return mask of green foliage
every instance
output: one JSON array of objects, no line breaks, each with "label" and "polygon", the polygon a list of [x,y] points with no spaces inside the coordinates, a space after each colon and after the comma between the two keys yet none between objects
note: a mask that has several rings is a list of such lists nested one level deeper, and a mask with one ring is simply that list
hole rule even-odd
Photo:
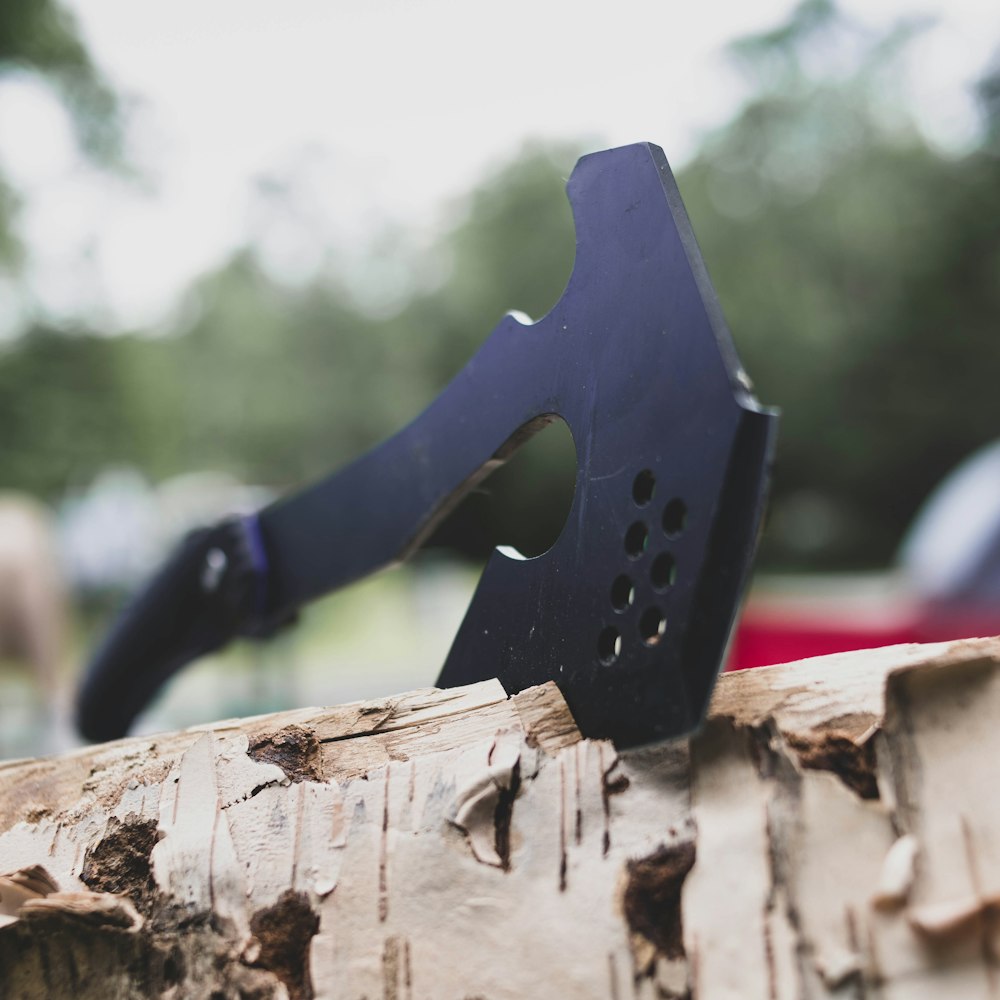
[{"label": "green foliage", "polygon": [[453,264],[447,287],[436,292],[428,303],[436,313],[445,312],[451,328],[441,344],[445,357],[444,370],[450,370],[456,359],[446,357],[450,353],[468,353],[483,340],[484,327],[491,327],[507,310],[516,309],[538,319],[555,304],[569,278],[573,261],[575,238],[572,217],[565,193],[565,183],[582,149],[545,147],[528,147],[520,157],[481,183],[466,201],[464,217],[445,239],[445,248]]},{"label": "green foliage", "polygon": [[286,485],[316,476],[370,442],[370,436],[383,431],[390,407],[372,407],[373,381],[383,367],[384,347],[377,332],[335,289],[318,285],[295,291],[269,282],[250,254],[241,254],[220,272],[201,281],[194,294],[198,317],[189,330],[169,344],[177,367],[183,449],[191,466],[222,468],[254,481]]},{"label": "green foliage", "polygon": [[162,391],[164,383],[154,356],[159,345],[130,338],[111,339],[82,334],[71,336],[45,328],[34,328],[0,358],[0,451],[4,486],[55,499],[70,487],[87,485],[96,472],[109,464],[135,464],[156,472],[166,468],[157,461],[165,448],[161,433],[166,404]]}]

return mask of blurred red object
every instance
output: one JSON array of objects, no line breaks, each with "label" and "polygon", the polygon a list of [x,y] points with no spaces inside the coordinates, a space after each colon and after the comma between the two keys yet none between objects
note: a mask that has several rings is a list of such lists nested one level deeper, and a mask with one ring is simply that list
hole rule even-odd
[{"label": "blurred red object", "polygon": [[987,604],[962,607],[915,598],[899,578],[890,575],[866,578],[844,577],[764,580],[750,596],[730,648],[726,670],[735,670],[786,662],[838,652],[912,642],[933,642],[961,638],[1000,634],[1000,607]]},{"label": "blurred red object", "polygon": [[944,479],[918,512],[901,545],[894,571],[866,576],[791,577],[763,579],[754,586],[729,651],[726,669],[738,669],[792,661],[817,655],[910,642],[930,642],[1000,634],[1000,440],[977,451]]}]

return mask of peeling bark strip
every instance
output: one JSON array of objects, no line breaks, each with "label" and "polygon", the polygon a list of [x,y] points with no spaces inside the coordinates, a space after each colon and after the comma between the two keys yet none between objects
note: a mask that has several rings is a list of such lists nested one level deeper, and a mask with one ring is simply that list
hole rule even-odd
[{"label": "peeling bark strip", "polygon": [[880,1000],[1000,996],[1000,808],[995,763],[1000,757],[1000,639],[870,651],[722,677],[706,728],[693,740],[617,754],[609,744],[578,740],[557,690],[551,685],[509,700],[495,681],[446,692],[421,691],[371,703],[291,713],[97,747],[46,761],[0,763],[0,1000],[102,1000],[115,996],[244,1000],[449,997],[738,1000],[859,997]]},{"label": "peeling bark strip", "polygon": [[510,870],[511,846],[511,827],[513,815],[514,803],[520,788],[520,765],[519,761],[512,766],[509,786],[499,788],[494,813],[495,841],[495,849],[500,862],[500,867],[505,871]]},{"label": "peeling bark strip", "polygon": [[[510,868],[511,834],[514,801],[521,786],[521,757],[523,736],[514,737],[510,732],[499,733],[488,747],[474,748],[462,755],[455,766],[455,775],[458,783],[455,808],[451,821],[466,835],[474,857],[479,861],[506,871]],[[525,753],[531,753],[525,745]]]}]

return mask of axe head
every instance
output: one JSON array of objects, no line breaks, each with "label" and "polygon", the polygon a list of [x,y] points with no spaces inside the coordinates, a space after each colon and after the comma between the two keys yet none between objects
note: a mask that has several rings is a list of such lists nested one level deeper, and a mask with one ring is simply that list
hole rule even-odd
[{"label": "axe head", "polygon": [[559,304],[535,325],[507,316],[429,408],[397,434],[325,479],[250,516],[191,534],[120,616],[91,660],[78,700],[79,728],[94,740],[119,737],[161,684],[188,662],[239,635],[263,638],[290,619],[302,604],[413,553],[457,500],[543,424],[561,417],[572,431],[578,465],[573,503],[561,535],[548,552],[530,560],[498,549],[489,561],[437,683],[451,687],[497,676],[511,693],[551,679],[559,684],[584,734],[629,746],[689,732],[704,716],[752,559],[769,471],[776,416],[757,405],[734,352],[665,158],[659,148],[642,143],[582,158],[568,183],[578,236],[575,268]]},{"label": "axe head", "polygon": [[754,554],[769,475],[777,416],[759,406],[738,361],[671,173],[659,147],[639,144],[585,156],[567,184],[578,236],[574,272],[560,301],[542,320],[528,326],[509,316],[494,333],[483,354],[527,353],[531,360],[519,366],[519,384],[480,398],[479,407],[509,411],[512,393],[524,422],[510,440],[514,444],[542,422],[561,417],[572,432],[578,464],[573,502],[560,536],[548,552],[528,560],[509,550],[496,550],[490,558],[437,683],[449,687],[497,676],[510,693],[551,679],[558,683],[583,733],[626,747],[691,732],[705,715]]}]

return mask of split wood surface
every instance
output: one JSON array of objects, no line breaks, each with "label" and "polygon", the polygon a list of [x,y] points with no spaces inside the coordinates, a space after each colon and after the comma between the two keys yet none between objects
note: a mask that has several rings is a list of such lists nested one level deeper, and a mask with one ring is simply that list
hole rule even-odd
[{"label": "split wood surface", "polygon": [[1000,996],[1000,638],[845,654],[721,677],[707,726],[694,738],[620,754],[608,743],[581,740],[557,689],[547,685],[508,699],[497,681],[327,709],[307,709],[98,746],[56,758],[0,764],[0,997],[5,998],[367,998],[373,1000],[544,998],[964,998]]}]

